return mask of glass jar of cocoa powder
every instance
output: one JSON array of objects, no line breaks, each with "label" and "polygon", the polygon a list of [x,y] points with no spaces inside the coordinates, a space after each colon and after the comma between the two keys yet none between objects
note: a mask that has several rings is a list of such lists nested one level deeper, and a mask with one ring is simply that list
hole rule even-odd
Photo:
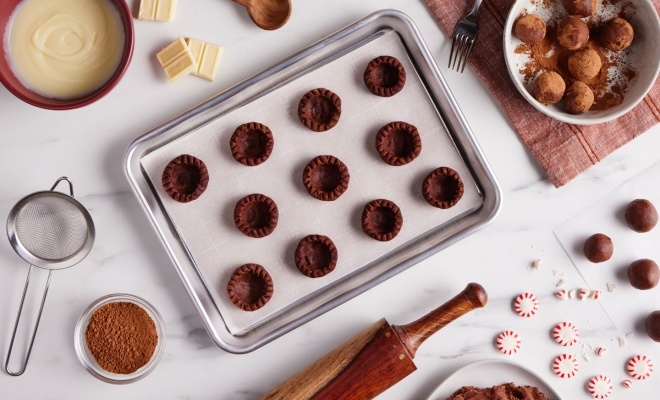
[{"label": "glass jar of cocoa powder", "polygon": [[161,316],[151,304],[139,297],[127,294],[112,294],[100,298],[92,303],[82,314],[77,323],[74,335],[74,343],[77,357],[90,374],[105,382],[115,384],[128,384],[142,379],[155,369],[164,352],[166,336],[165,326]]}]

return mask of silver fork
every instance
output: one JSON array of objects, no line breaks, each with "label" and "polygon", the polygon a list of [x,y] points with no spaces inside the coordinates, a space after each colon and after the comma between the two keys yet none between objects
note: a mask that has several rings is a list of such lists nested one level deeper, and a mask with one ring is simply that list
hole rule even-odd
[{"label": "silver fork", "polygon": [[453,33],[452,44],[449,62],[449,68],[461,73],[463,72],[477,36],[478,27],[477,22],[477,12],[483,0],[476,0],[474,5],[472,11],[457,24]]}]

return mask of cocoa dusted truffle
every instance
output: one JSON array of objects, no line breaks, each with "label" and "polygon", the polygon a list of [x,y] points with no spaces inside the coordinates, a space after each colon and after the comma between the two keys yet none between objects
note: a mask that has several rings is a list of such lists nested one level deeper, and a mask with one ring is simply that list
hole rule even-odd
[{"label": "cocoa dusted truffle", "polygon": [[660,342],[660,311],[653,311],[648,317],[646,321],[646,331],[648,335],[653,341]]},{"label": "cocoa dusted truffle", "polygon": [[625,213],[625,220],[629,227],[633,230],[640,233],[645,233],[651,231],[656,225],[658,221],[658,214],[655,208],[651,202],[645,199],[636,199],[627,206]]},{"label": "cocoa dusted truffle", "polygon": [[421,153],[422,147],[421,139],[418,131],[416,127],[405,122],[397,121],[399,122],[392,122],[382,127],[377,134],[376,139],[376,148],[381,158],[387,163],[394,166],[399,166],[407,164],[411,162]]},{"label": "cocoa dusted truffle", "polygon": [[585,242],[583,250],[586,258],[593,263],[600,263],[609,260],[613,254],[613,244],[611,239],[606,235],[598,233],[591,236]]},{"label": "cocoa dusted truffle", "polygon": [[301,239],[295,251],[295,264],[299,271],[310,278],[316,278],[325,276],[335,269],[338,259],[338,252],[332,240],[326,236],[318,235],[310,235]]},{"label": "cocoa dusted truffle", "polygon": [[628,273],[629,281],[634,288],[641,290],[648,290],[655,287],[660,279],[660,269],[654,261],[647,259],[641,259],[632,263],[629,268]]},{"label": "cocoa dusted truffle", "polygon": [[461,199],[464,192],[464,185],[458,173],[452,169],[447,167],[442,167],[433,171],[424,179],[422,187],[422,193],[427,202],[431,205],[438,208],[445,209],[453,207]]},{"label": "cocoa dusted truffle", "polygon": [[589,39],[589,29],[586,23],[576,16],[569,16],[562,19],[557,28],[557,37],[561,46],[570,50],[576,50],[581,48],[586,44]]},{"label": "cocoa dusted truffle", "polygon": [[634,36],[634,31],[631,25],[624,18],[616,18],[609,21],[601,28],[600,36],[602,45],[612,51],[621,51],[628,47],[632,43]]},{"label": "cocoa dusted truffle", "polygon": [[594,102],[594,95],[592,90],[587,85],[580,81],[576,81],[568,87],[562,100],[566,110],[572,114],[582,114],[590,109]]},{"label": "cocoa dusted truffle", "polygon": [[230,149],[235,160],[247,166],[256,166],[266,161],[272,152],[274,144],[273,134],[267,126],[256,122],[250,122],[237,127],[230,139]]},{"label": "cocoa dusted truffle", "polygon": [[538,44],[544,39],[546,32],[546,26],[543,20],[537,14],[528,14],[519,18],[514,27],[514,33],[521,41],[527,44]]},{"label": "cocoa dusted truffle", "polygon": [[338,123],[341,113],[341,99],[334,93],[327,89],[319,88],[310,91],[303,96],[299,102],[298,113],[301,122],[312,131],[321,132],[326,131],[334,127]]},{"label": "cocoa dusted truffle", "polygon": [[350,180],[350,175],[346,166],[343,162],[334,156],[326,155],[319,156],[310,161],[305,168],[302,175],[302,182],[309,194],[314,198],[325,201],[333,201],[339,198],[348,188]]},{"label": "cocoa dusted truffle", "polygon": [[596,14],[598,7],[598,0],[563,0],[563,4],[565,9],[570,15],[574,15],[582,17],[588,17]]},{"label": "cocoa dusted truffle", "polygon": [[228,297],[233,304],[245,311],[255,311],[263,307],[272,297],[274,290],[273,282],[271,277],[267,271],[260,265],[256,264],[246,264],[234,270],[227,285]]},{"label": "cocoa dusted truffle", "polygon": [[209,176],[207,168],[203,161],[191,155],[183,154],[169,162],[165,168],[162,175],[162,185],[167,194],[174,200],[181,203],[186,203],[198,199],[206,189],[209,181]]},{"label": "cocoa dusted truffle", "polygon": [[368,89],[375,95],[383,97],[390,97],[396,94],[402,90],[405,84],[406,78],[406,72],[399,60],[394,57],[388,56],[381,56],[372,60],[368,65],[364,73],[364,82]]},{"label": "cocoa dusted truffle", "polygon": [[395,238],[402,228],[403,222],[402,214],[398,206],[391,201],[383,199],[378,199],[370,202],[365,206],[362,215],[362,226],[364,233],[378,241],[389,241]]},{"label": "cocoa dusted truffle", "polygon": [[594,50],[590,49],[585,49],[587,50],[580,51],[573,54],[568,58],[568,68],[572,76],[581,81],[586,81],[596,76],[600,71],[602,66],[602,62],[598,53]]},{"label": "cocoa dusted truffle", "polygon": [[544,104],[553,104],[559,102],[564,95],[566,87],[565,82],[559,74],[553,71],[547,71],[540,74],[533,86],[532,92],[535,99]]},{"label": "cocoa dusted truffle", "polygon": [[277,226],[279,215],[277,206],[273,200],[267,196],[260,194],[253,194],[245,197],[238,201],[234,210],[234,221],[237,228],[245,235],[255,238],[261,238],[267,236],[272,233]]}]

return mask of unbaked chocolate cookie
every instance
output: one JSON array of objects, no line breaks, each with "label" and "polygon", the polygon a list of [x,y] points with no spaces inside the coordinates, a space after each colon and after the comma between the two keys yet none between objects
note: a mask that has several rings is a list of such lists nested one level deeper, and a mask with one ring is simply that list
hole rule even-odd
[{"label": "unbaked chocolate cookie", "polygon": [[370,202],[365,206],[362,215],[362,227],[364,232],[369,236],[379,241],[389,241],[395,238],[402,228],[403,222],[402,214],[398,206],[391,201],[383,199],[378,199]]},{"label": "unbaked chocolate cookie", "polygon": [[407,164],[413,161],[421,153],[422,147],[421,139],[418,131],[416,127],[405,122],[397,121],[383,126],[378,132],[376,138],[376,149],[383,160],[387,163],[394,166],[399,166]]},{"label": "unbaked chocolate cookie", "polygon": [[341,113],[341,99],[336,94],[329,90],[324,88],[319,88],[310,91],[303,96],[299,102],[298,113],[301,122],[312,131],[321,132],[326,131],[332,128],[338,123]]},{"label": "unbaked chocolate cookie", "polygon": [[235,160],[247,166],[256,166],[266,161],[272,153],[274,142],[273,135],[270,129],[265,125],[255,122],[250,122],[237,127],[230,139],[230,146],[232,154]]},{"label": "unbaked chocolate cookie", "polygon": [[274,290],[273,282],[271,277],[264,267],[257,264],[246,264],[234,270],[227,285],[227,290],[229,298],[234,305],[246,311],[254,311],[263,307],[272,297]]},{"label": "unbaked chocolate cookie", "polygon": [[458,173],[449,167],[440,167],[429,174],[424,180],[422,186],[422,193],[427,202],[432,206],[443,209],[447,209],[452,207],[457,204],[464,194],[464,185]]},{"label": "unbaked chocolate cookie", "polygon": [[658,215],[657,211],[651,202],[645,199],[637,199],[630,202],[625,211],[625,219],[628,226],[633,230],[640,233],[645,233],[651,231],[656,225],[658,221]]},{"label": "unbaked chocolate cookie", "polygon": [[585,242],[583,249],[586,258],[593,263],[600,263],[609,260],[613,254],[613,242],[609,237],[601,233],[597,233],[589,237]]},{"label": "unbaked chocolate cookie", "polygon": [[388,56],[381,56],[372,60],[368,65],[364,73],[364,81],[368,89],[375,95],[383,97],[389,97],[395,95],[403,89],[406,79],[406,72],[399,60],[394,57]]},{"label": "unbaked chocolate cookie", "polygon": [[338,259],[338,252],[332,240],[326,236],[318,235],[309,235],[300,240],[295,252],[295,264],[299,271],[310,278],[316,278],[325,276],[335,269]]},{"label": "unbaked chocolate cookie", "polygon": [[248,236],[256,238],[261,238],[267,236],[273,232],[277,225],[279,215],[276,203],[270,197],[260,194],[253,194],[245,197],[238,201],[234,210],[234,221],[237,228],[243,233]]},{"label": "unbaked chocolate cookie", "polygon": [[339,198],[348,188],[350,177],[347,167],[342,161],[333,156],[325,155],[316,157],[308,163],[303,172],[302,178],[303,184],[310,195],[317,199],[325,201],[333,201]]},{"label": "unbaked chocolate cookie", "polygon": [[185,203],[190,202],[200,197],[207,187],[209,180],[209,176],[208,171],[204,162],[194,156],[183,154],[169,162],[162,173],[162,185],[167,194],[174,200],[178,202]]}]

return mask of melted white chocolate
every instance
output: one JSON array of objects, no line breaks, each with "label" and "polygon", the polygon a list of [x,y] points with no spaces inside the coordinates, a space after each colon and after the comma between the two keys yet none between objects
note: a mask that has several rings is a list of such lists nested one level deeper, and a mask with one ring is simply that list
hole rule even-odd
[{"label": "melted white chocolate", "polygon": [[109,80],[117,68],[122,56],[125,38],[121,18],[115,6],[108,0],[24,0],[17,9],[8,27],[8,43],[10,64],[15,74],[26,87],[46,97],[68,99],[85,96],[101,86]]}]

